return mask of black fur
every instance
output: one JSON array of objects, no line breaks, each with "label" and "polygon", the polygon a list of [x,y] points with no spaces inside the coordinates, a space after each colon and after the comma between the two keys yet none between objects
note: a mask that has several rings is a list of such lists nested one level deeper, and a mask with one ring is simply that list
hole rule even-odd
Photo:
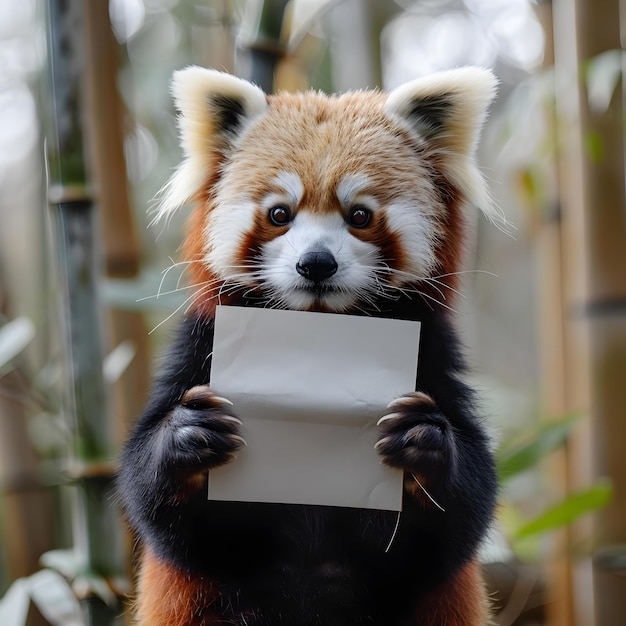
[{"label": "black fur", "polygon": [[[429,478],[429,493],[445,511],[422,504],[406,493],[397,533],[387,553],[397,519],[397,513],[332,507],[208,502],[205,486],[183,503],[179,502],[180,474],[188,464],[208,464],[202,452],[208,439],[194,430],[195,426],[211,431],[211,446],[226,456],[237,446],[231,435],[236,432],[236,423],[230,419],[220,422],[220,414],[228,409],[212,400],[181,406],[186,390],[209,382],[213,321],[189,317],[184,321],[153,390],[152,398],[123,452],[119,489],[131,524],[161,559],[220,582],[225,623],[261,626],[354,626],[365,624],[384,626],[414,625],[409,618],[420,595],[451,575],[473,557],[491,519],[496,493],[495,470],[487,438],[476,416],[474,393],[459,379],[465,370],[459,343],[448,317],[408,298],[387,304],[382,316],[403,319],[419,319],[422,323],[417,389],[429,395],[436,404],[422,400],[403,408],[401,417],[381,426],[381,437],[391,437],[380,451],[388,462]],[[171,431],[181,425],[190,426],[174,437]]]},{"label": "black fur", "polygon": [[429,140],[442,133],[446,129],[453,106],[452,96],[440,95],[430,96],[415,99],[411,104],[411,108],[408,116],[417,131],[421,134],[424,139]]},{"label": "black fur", "polygon": [[238,131],[245,113],[243,102],[235,98],[228,97],[221,95],[212,95],[210,101],[210,105],[216,118],[219,129],[224,132],[234,134]]}]

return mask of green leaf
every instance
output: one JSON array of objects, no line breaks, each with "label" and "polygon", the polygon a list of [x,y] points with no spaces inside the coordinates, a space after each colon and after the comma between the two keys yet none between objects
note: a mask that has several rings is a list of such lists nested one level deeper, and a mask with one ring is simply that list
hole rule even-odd
[{"label": "green leaf", "polygon": [[26,579],[22,578],[16,580],[7,591],[5,596],[0,601],[0,623],[13,626],[24,626],[26,623],[30,603],[28,583]]},{"label": "green leaf", "polygon": [[607,110],[621,78],[624,59],[623,50],[613,49],[602,53],[588,60],[584,65],[584,75],[589,105],[592,110],[600,114]]},{"label": "green leaf", "polygon": [[572,494],[559,504],[550,508],[536,518],[528,522],[517,530],[516,538],[521,539],[529,536],[554,530],[566,526],[585,514],[602,508],[610,501],[612,494],[612,485],[607,481],[602,481],[589,489]]},{"label": "green leaf", "polygon": [[59,574],[51,570],[43,569],[27,577],[16,580],[9,589],[4,597],[0,601],[0,625],[5,626],[23,626],[28,623],[28,617],[31,600],[51,626],[80,626],[83,622],[79,604],[66,580]]},{"label": "green leaf", "polygon": [[595,131],[589,131],[584,134],[584,147],[586,156],[594,163],[602,163],[604,159],[605,149],[604,144],[604,140],[601,134]]},{"label": "green leaf", "polygon": [[35,329],[34,325],[30,319],[22,316],[15,319],[9,322],[0,328],[0,368],[6,365],[20,353],[28,345],[35,335]]},{"label": "green leaf", "polygon": [[43,566],[58,572],[67,579],[74,579],[82,570],[82,562],[75,549],[58,549],[48,551],[42,554],[39,560]]},{"label": "green leaf", "polygon": [[135,344],[129,340],[125,340],[120,343],[105,357],[103,365],[103,370],[105,381],[109,384],[113,384],[120,380],[135,357],[137,350]]},{"label": "green leaf", "polygon": [[83,598],[94,595],[104,602],[108,606],[112,608],[116,607],[118,603],[118,598],[104,577],[93,571],[88,571],[76,577],[73,581],[72,586],[77,596]]},{"label": "green leaf", "polygon": [[545,456],[559,447],[565,442],[572,429],[580,417],[580,413],[573,413],[557,420],[551,420],[540,425],[537,431],[520,443],[505,445],[499,450],[496,456],[498,474],[501,480],[505,480],[534,466]]},{"label": "green leaf", "polygon": [[53,626],[79,626],[83,623],[80,606],[68,582],[58,573],[54,571],[43,569],[29,577],[30,589],[30,594],[33,602],[49,624]]}]

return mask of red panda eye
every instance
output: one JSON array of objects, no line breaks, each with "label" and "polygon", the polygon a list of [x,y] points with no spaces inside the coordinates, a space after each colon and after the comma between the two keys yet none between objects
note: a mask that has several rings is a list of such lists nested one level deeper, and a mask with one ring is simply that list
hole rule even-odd
[{"label": "red panda eye", "polygon": [[278,205],[271,208],[269,212],[269,216],[270,220],[274,225],[278,226],[282,226],[288,224],[291,220],[291,213],[288,207],[282,205]]},{"label": "red panda eye", "polygon": [[371,211],[364,207],[358,206],[351,209],[347,220],[350,226],[358,228],[362,228],[366,227],[369,223],[371,218]]}]

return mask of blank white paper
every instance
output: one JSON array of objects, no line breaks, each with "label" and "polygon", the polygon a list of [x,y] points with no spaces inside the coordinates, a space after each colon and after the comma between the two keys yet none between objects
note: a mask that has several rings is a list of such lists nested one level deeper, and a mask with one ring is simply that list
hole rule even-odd
[{"label": "blank white paper", "polygon": [[236,460],[209,473],[209,500],[330,505],[400,511],[402,498],[402,472],[385,466],[373,446],[380,436],[376,423],[393,399],[415,389],[420,327],[418,322],[307,312],[221,306],[217,309],[211,372],[211,388],[234,403],[234,413],[243,421],[242,434],[249,445],[237,452]]}]

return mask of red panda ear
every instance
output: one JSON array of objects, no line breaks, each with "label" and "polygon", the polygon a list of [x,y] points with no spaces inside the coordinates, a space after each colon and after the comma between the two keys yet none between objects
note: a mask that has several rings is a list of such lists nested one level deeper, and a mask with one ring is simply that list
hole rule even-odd
[{"label": "red panda ear", "polygon": [[174,73],[171,87],[176,107],[179,113],[180,140],[184,155],[184,160],[162,191],[153,222],[169,215],[197,194],[218,165],[220,158],[246,126],[254,119],[265,112],[267,105],[266,95],[261,89],[244,80],[225,73],[196,66],[192,66]]},{"label": "red panda ear", "polygon": [[387,112],[405,120],[420,138],[443,149],[468,156],[472,156],[490,103],[495,96],[497,81],[491,71],[474,67],[467,67],[438,73],[414,80],[397,88],[389,94],[386,105]]},{"label": "red panda ear", "polygon": [[484,180],[474,161],[474,156],[479,135],[487,114],[488,107],[495,95],[497,80],[491,71],[473,66],[437,73],[414,80],[395,89],[388,96],[385,107],[387,114],[399,121],[415,136],[418,143],[424,146],[427,154],[436,158],[445,175],[457,186],[470,203],[479,206],[492,221],[503,222],[504,218],[491,200]]},{"label": "red panda ear", "polygon": [[179,124],[181,135],[181,144],[187,158],[205,158],[207,152],[226,147],[243,128],[248,121],[265,112],[267,105],[266,95],[261,89],[244,80],[223,72],[192,66],[174,73],[171,88],[176,106],[180,113]]}]

